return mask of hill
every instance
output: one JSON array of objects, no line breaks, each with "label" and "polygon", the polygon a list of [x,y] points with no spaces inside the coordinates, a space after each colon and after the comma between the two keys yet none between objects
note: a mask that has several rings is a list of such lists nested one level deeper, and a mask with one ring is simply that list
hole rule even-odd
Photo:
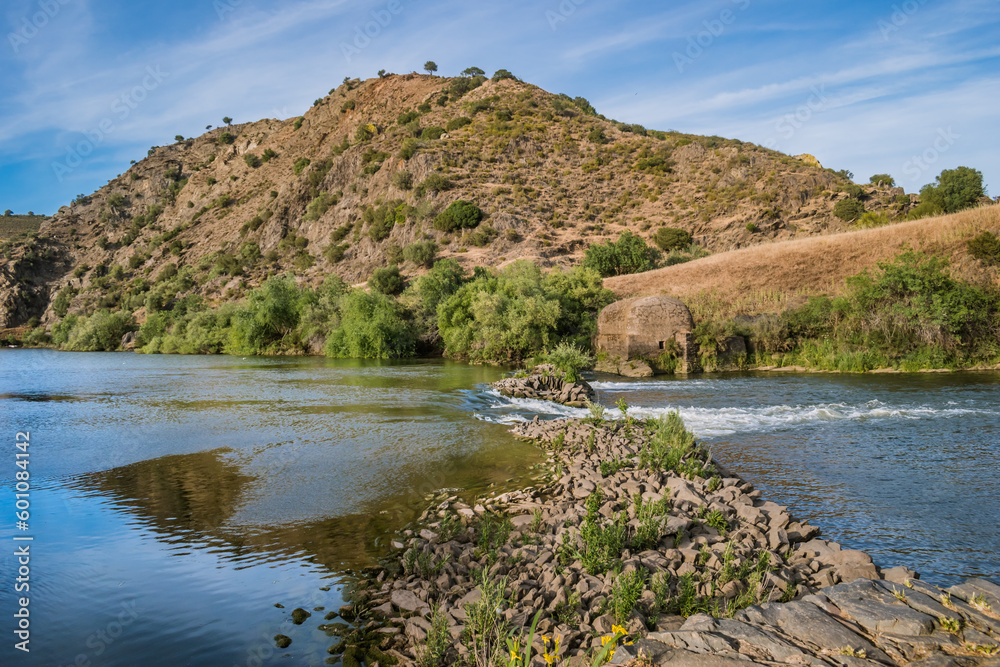
[{"label": "hill", "polygon": [[1000,271],[971,258],[966,242],[985,231],[1000,232],[1000,206],[992,205],[944,216],[928,218],[869,229],[763,244],[717,254],[687,263],[646,272],[605,279],[605,285],[620,297],[659,294],[679,297],[690,304],[696,316],[709,314],[718,318],[780,312],[803,302],[807,296],[838,295],[844,291],[846,278],[893,258],[906,248],[949,257],[953,276],[969,283],[1000,288]]},{"label": "hill", "polygon": [[[845,226],[831,211],[851,184],[842,176],[818,165],[737,140],[656,131],[603,118],[584,99],[552,94],[514,79],[450,78],[410,74],[344,82],[297,119],[261,121],[217,128],[199,137],[156,148],[101,189],[66,206],[43,225],[31,248],[5,246],[0,264],[0,326],[15,326],[34,316],[51,325],[61,317],[51,308],[57,294],[67,295],[69,313],[130,306],[126,298],[179,268],[191,267],[197,278],[189,290],[215,304],[238,298],[273,273],[293,272],[300,284],[316,285],[333,272],[352,284],[366,281],[376,268],[398,263],[408,276],[422,272],[432,257],[457,259],[464,267],[502,265],[520,257],[548,267],[577,264],[587,246],[629,230],[648,238],[664,224],[689,231],[699,246],[715,252],[843,230]],[[455,200],[467,200],[481,211],[482,221],[451,230],[437,218]],[[898,189],[868,187],[868,209],[905,212],[912,202]]]}]

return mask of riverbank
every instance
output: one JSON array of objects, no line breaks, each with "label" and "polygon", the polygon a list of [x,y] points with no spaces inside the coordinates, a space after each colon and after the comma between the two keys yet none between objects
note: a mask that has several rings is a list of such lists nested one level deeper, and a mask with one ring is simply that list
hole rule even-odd
[{"label": "riverbank", "polygon": [[763,662],[797,659],[802,664],[902,664],[930,654],[970,656],[975,661],[996,650],[993,634],[1000,634],[1000,588],[978,580],[951,589],[947,606],[941,600],[945,592],[915,580],[918,575],[903,568],[882,570],[865,554],[819,538],[817,528],[792,518],[787,509],[762,499],[759,491],[716,463],[675,417],[653,422],[627,418],[607,423],[596,416],[589,420],[533,421],[516,426],[512,431],[548,449],[551,474],[545,485],[488,499],[470,507],[452,497],[443,499],[393,542],[394,550],[360,587],[362,606],[381,619],[375,639],[348,638],[330,648],[349,664],[375,643],[400,662],[486,664],[484,653],[509,653],[508,633],[520,638],[521,650],[530,642],[529,627],[537,619],[533,654],[561,664],[592,664],[606,646],[619,646],[613,662],[620,662],[641,648],[657,662],[703,664],[707,653],[726,664],[726,656]]}]

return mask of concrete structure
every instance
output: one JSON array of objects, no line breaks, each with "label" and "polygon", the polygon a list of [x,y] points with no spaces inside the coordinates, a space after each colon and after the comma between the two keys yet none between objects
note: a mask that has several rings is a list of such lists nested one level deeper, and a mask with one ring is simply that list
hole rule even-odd
[{"label": "concrete structure", "polygon": [[665,296],[648,296],[625,299],[611,304],[602,310],[598,319],[598,331],[594,341],[596,350],[621,359],[654,358],[666,352],[674,352],[682,362],[682,371],[687,372],[694,370],[697,362],[697,352],[692,333],[694,325],[690,311],[679,299]]}]

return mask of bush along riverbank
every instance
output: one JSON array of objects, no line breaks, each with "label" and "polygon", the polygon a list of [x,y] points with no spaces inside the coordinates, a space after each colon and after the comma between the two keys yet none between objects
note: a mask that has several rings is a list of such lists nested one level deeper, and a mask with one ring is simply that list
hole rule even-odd
[{"label": "bush along riverbank", "polygon": [[819,538],[817,528],[794,519],[785,508],[762,499],[759,491],[715,463],[674,413],[659,420],[603,420],[600,406],[594,406],[592,419],[523,422],[512,431],[548,449],[549,473],[539,486],[484,499],[469,506],[454,496],[437,498],[418,523],[392,539],[392,551],[359,581],[353,596],[366,622],[329,649],[348,666],[365,659],[422,665],[588,665],[625,662],[643,652],[645,664],[732,664],[790,662],[819,665],[902,664],[930,654],[969,656],[969,665],[998,653],[1000,587],[975,579],[946,593],[916,580],[917,574],[902,568],[881,571],[867,555]]}]

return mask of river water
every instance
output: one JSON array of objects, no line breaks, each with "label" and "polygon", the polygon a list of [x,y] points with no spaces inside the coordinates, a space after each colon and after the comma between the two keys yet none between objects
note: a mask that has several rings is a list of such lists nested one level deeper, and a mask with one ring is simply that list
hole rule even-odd
[{"label": "river water", "polygon": [[[430,492],[450,487],[467,497],[526,484],[540,452],[505,433],[508,423],[540,414],[545,418],[583,413],[549,404],[505,399],[486,388],[503,371],[436,360],[383,363],[294,358],[194,357],[0,350],[0,434],[6,444],[0,457],[0,638],[0,665],[199,665],[324,664],[332,640],[316,629],[326,611],[342,605],[340,590],[350,571],[373,563],[386,533],[416,518]],[[1000,460],[996,374],[865,376],[744,374],[681,380],[629,381],[600,376],[594,383],[605,405],[623,398],[641,414],[654,415],[675,407],[724,464],[844,545],[869,551],[880,565],[907,564],[938,584],[977,574],[1000,580],[1000,511],[995,482]],[[17,545],[30,544],[30,655],[13,649]],[[15,527],[16,432],[30,431],[30,515],[27,531]],[[294,607],[323,608],[299,627],[287,620]],[[294,641],[284,652],[274,648],[272,637],[280,631]]]}]

